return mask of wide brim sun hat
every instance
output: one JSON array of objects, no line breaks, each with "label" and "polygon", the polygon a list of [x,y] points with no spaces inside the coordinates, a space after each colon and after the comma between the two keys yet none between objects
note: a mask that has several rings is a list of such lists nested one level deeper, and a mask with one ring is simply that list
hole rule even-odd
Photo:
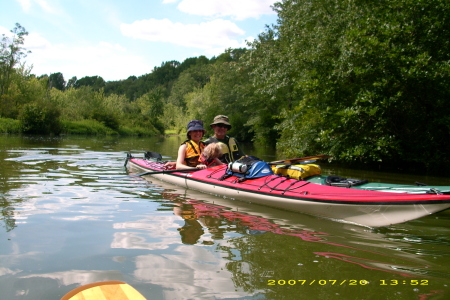
[{"label": "wide brim sun hat", "polygon": [[206,131],[203,126],[203,121],[199,120],[192,120],[188,123],[187,128],[187,133],[188,135],[190,131],[198,130],[202,130],[204,133],[205,135]]},{"label": "wide brim sun hat", "polygon": [[226,125],[230,129],[232,128],[231,124],[229,122],[229,118],[227,116],[223,115],[219,115],[215,117],[213,123],[210,124],[211,128],[214,125],[222,124]]}]

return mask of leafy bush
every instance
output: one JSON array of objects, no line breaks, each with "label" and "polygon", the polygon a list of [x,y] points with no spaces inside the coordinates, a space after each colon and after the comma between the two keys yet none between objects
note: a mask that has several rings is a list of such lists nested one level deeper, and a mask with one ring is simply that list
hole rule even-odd
[{"label": "leafy bush", "polygon": [[22,133],[39,134],[51,134],[60,135],[62,127],[59,118],[60,113],[57,107],[45,101],[37,101],[24,105],[20,112],[19,117],[21,123]]},{"label": "leafy bush", "polygon": [[97,109],[95,109],[92,113],[92,118],[100,122],[106,126],[114,130],[118,130],[119,128],[119,121],[115,114],[111,111],[106,110],[101,108]]},{"label": "leafy bush", "polygon": [[64,127],[64,133],[69,134],[75,134],[96,135],[112,135],[117,134],[117,132],[106,126],[102,123],[96,120],[89,119],[91,120],[71,121],[63,121]]},{"label": "leafy bush", "polygon": [[18,120],[13,119],[9,118],[0,118],[0,133],[20,133],[21,131],[20,121]]}]

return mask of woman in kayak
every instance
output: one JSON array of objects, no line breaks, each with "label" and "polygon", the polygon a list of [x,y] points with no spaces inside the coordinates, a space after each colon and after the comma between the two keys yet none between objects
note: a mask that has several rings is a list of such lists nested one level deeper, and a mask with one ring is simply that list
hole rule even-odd
[{"label": "woman in kayak", "polygon": [[203,122],[199,120],[191,120],[187,126],[187,135],[188,139],[179,146],[177,161],[175,162],[172,161],[165,164],[165,169],[182,169],[191,168],[204,169],[216,165],[222,164],[222,162],[217,158],[223,155],[218,145],[211,145],[205,148],[205,144],[201,140],[206,132],[203,126]]},{"label": "woman in kayak", "polygon": [[204,150],[205,144],[201,141],[203,137],[206,132],[203,126],[203,122],[199,120],[191,120],[187,126],[187,136],[188,140],[184,141],[180,146],[178,151],[178,155],[176,163],[176,169],[181,169],[194,168],[203,169],[207,166],[199,162],[200,156]]}]

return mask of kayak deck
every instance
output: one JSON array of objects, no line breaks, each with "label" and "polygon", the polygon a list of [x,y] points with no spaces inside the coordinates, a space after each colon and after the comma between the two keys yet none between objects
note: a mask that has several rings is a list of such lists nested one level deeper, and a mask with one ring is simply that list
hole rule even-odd
[{"label": "kayak deck", "polygon": [[[440,194],[438,193],[449,195],[450,193],[450,186],[440,186],[418,185],[394,184],[387,183],[371,182],[364,183],[355,185],[343,183],[341,187],[354,189],[361,190],[373,191],[388,192],[397,193],[420,194]],[[318,175],[305,179],[309,182],[321,185],[328,185],[326,181],[328,176]],[[355,179],[347,179],[351,181]]]}]

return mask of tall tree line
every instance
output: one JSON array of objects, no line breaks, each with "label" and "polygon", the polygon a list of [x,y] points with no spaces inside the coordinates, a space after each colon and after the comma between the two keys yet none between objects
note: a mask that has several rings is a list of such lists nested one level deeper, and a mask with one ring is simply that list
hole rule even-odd
[{"label": "tall tree line", "polygon": [[[204,120],[208,124],[216,114],[227,114],[233,122],[232,134],[242,141],[251,141],[264,145],[276,146],[278,151],[287,156],[299,156],[326,152],[339,160],[350,162],[380,163],[442,169],[450,166],[449,152],[450,148],[450,48],[450,2],[443,0],[416,1],[410,0],[359,1],[355,0],[284,0],[275,4],[274,9],[278,15],[277,23],[269,26],[245,49],[229,49],[220,55],[209,59],[204,56],[189,58],[182,62],[168,60],[142,76],[131,76],[126,80],[106,82],[99,76],[72,78],[66,82],[60,72],[40,77],[32,76],[28,70],[15,66],[16,81],[1,98],[0,109],[1,117],[18,117],[26,104],[35,100],[30,95],[39,91],[42,97],[55,104],[63,120],[95,120],[115,130],[127,125],[152,128],[152,132],[183,131],[188,120],[195,118]],[[2,47],[2,72],[6,66],[4,58],[9,51]],[[25,54],[18,39],[18,58],[23,58]],[[16,28],[23,39],[27,32],[21,27]],[[5,105],[14,106],[13,110],[5,109]],[[91,110],[96,106],[102,109]]]},{"label": "tall tree line", "polygon": [[341,160],[371,162],[398,163],[436,168],[449,167],[450,159],[446,154],[450,149],[449,97],[450,93],[450,2],[441,0],[422,1],[402,0],[364,1],[299,1],[287,0],[274,5],[279,17],[276,25],[266,30],[253,44],[256,54],[252,79],[262,93],[279,104],[279,122],[275,127],[280,135],[277,146],[289,155],[323,152],[330,154]]}]

